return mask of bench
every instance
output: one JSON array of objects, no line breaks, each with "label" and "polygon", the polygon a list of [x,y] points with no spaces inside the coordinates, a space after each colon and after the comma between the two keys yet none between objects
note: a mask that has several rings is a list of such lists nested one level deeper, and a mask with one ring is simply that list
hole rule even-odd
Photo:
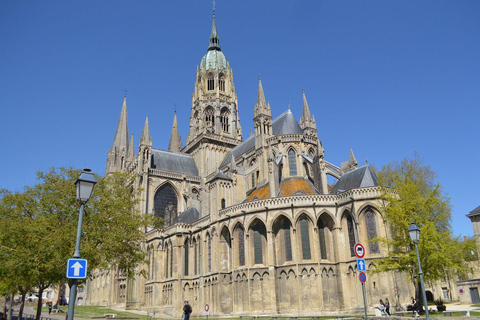
[{"label": "bench", "polygon": [[464,311],[466,310],[455,310],[453,311],[443,311],[443,315],[446,316],[452,316],[453,313],[461,313],[462,316],[470,316],[470,311],[468,310]]},{"label": "bench", "polygon": [[394,313],[396,314],[394,315],[403,316],[407,316],[412,314],[412,311],[398,311]]},{"label": "bench", "polygon": [[108,319],[111,318],[116,318],[116,314],[104,314],[104,317]]}]

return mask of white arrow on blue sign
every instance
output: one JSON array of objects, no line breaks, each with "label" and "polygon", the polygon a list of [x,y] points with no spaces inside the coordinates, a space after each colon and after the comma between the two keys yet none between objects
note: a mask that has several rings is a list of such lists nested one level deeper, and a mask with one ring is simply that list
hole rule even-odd
[{"label": "white arrow on blue sign", "polygon": [[365,259],[357,259],[357,263],[358,271],[366,271],[366,266]]},{"label": "white arrow on blue sign", "polygon": [[82,279],[86,278],[87,270],[87,260],[85,259],[69,259],[67,263],[67,270],[66,277],[69,279]]}]

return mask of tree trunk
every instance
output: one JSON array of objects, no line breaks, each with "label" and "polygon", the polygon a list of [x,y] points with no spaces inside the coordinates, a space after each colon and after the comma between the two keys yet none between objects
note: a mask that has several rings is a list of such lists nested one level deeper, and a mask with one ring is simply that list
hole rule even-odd
[{"label": "tree trunk", "polygon": [[39,287],[39,296],[37,304],[36,316],[36,320],[40,320],[42,309],[41,311],[43,302],[42,299],[44,289],[43,287]]},{"label": "tree trunk", "polygon": [[19,309],[18,316],[18,320],[21,320],[23,316],[23,314],[25,303],[26,295],[26,291],[20,291],[21,295],[21,303]]},{"label": "tree trunk", "polygon": [[8,315],[8,320],[14,319],[12,318],[13,314],[13,305],[14,295],[13,292],[10,296],[9,310]]}]

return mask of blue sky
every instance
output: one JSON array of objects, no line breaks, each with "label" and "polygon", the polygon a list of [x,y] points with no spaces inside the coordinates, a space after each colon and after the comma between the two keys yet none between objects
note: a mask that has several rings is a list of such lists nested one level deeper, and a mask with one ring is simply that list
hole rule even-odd
[{"label": "blue sky", "polygon": [[[298,121],[301,115],[302,87],[317,123],[318,135],[325,149],[326,160],[337,165],[347,160],[351,147],[360,165],[366,161],[379,167],[418,152],[433,169],[453,204],[452,225],[456,235],[473,235],[470,220],[464,216],[480,205],[479,128],[480,110],[480,1],[474,1],[228,1],[218,0],[216,4],[217,24],[221,47],[232,67],[239,104],[239,112],[245,139],[251,128],[259,74],[274,118],[290,107]],[[36,172],[54,166],[88,167],[100,174],[104,174],[107,151],[112,145],[126,85],[129,127],[137,148],[145,118],[148,114],[154,147],[167,149],[176,104],[180,134],[184,143],[187,133],[196,68],[208,46],[212,17],[212,1],[0,1],[0,98],[2,138],[0,142],[0,187],[16,191],[35,183]]]}]

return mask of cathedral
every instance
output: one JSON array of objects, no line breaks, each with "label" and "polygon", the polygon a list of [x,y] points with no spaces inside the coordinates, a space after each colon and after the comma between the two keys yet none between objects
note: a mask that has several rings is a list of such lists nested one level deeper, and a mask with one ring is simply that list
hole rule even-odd
[{"label": "cathedral", "polygon": [[[352,150],[349,159],[338,166],[327,161],[314,118],[303,91],[302,117],[297,121],[290,110],[277,110],[267,102],[260,77],[258,81],[258,97],[253,109],[253,131],[248,138],[243,139],[232,69],[220,45],[214,13],[208,48],[196,70],[188,133],[184,145],[180,139],[175,112],[167,151],[154,147],[147,116],[137,150],[129,136],[125,96],[112,148],[108,151],[106,173],[129,170],[137,175],[136,185],[141,191],[139,210],[142,214],[156,215],[164,220],[164,229],[147,229],[145,248],[149,261],[146,275],[128,279],[118,270],[97,271],[86,286],[84,304],[114,306],[129,309],[147,310],[178,317],[186,299],[193,307],[193,316],[203,316],[204,306],[208,303],[210,315],[215,317],[253,315],[318,315],[363,311],[363,295],[354,247],[357,242],[364,245],[367,268],[366,295],[369,308],[388,296],[392,306],[406,304],[413,290],[405,289],[405,275],[392,273],[371,273],[376,267],[376,261],[388,250],[370,239],[387,236],[387,229],[381,213],[383,205],[373,168],[367,164],[359,167]],[[329,184],[328,176],[335,178],[337,182]],[[280,115],[273,119],[272,108]]]}]

